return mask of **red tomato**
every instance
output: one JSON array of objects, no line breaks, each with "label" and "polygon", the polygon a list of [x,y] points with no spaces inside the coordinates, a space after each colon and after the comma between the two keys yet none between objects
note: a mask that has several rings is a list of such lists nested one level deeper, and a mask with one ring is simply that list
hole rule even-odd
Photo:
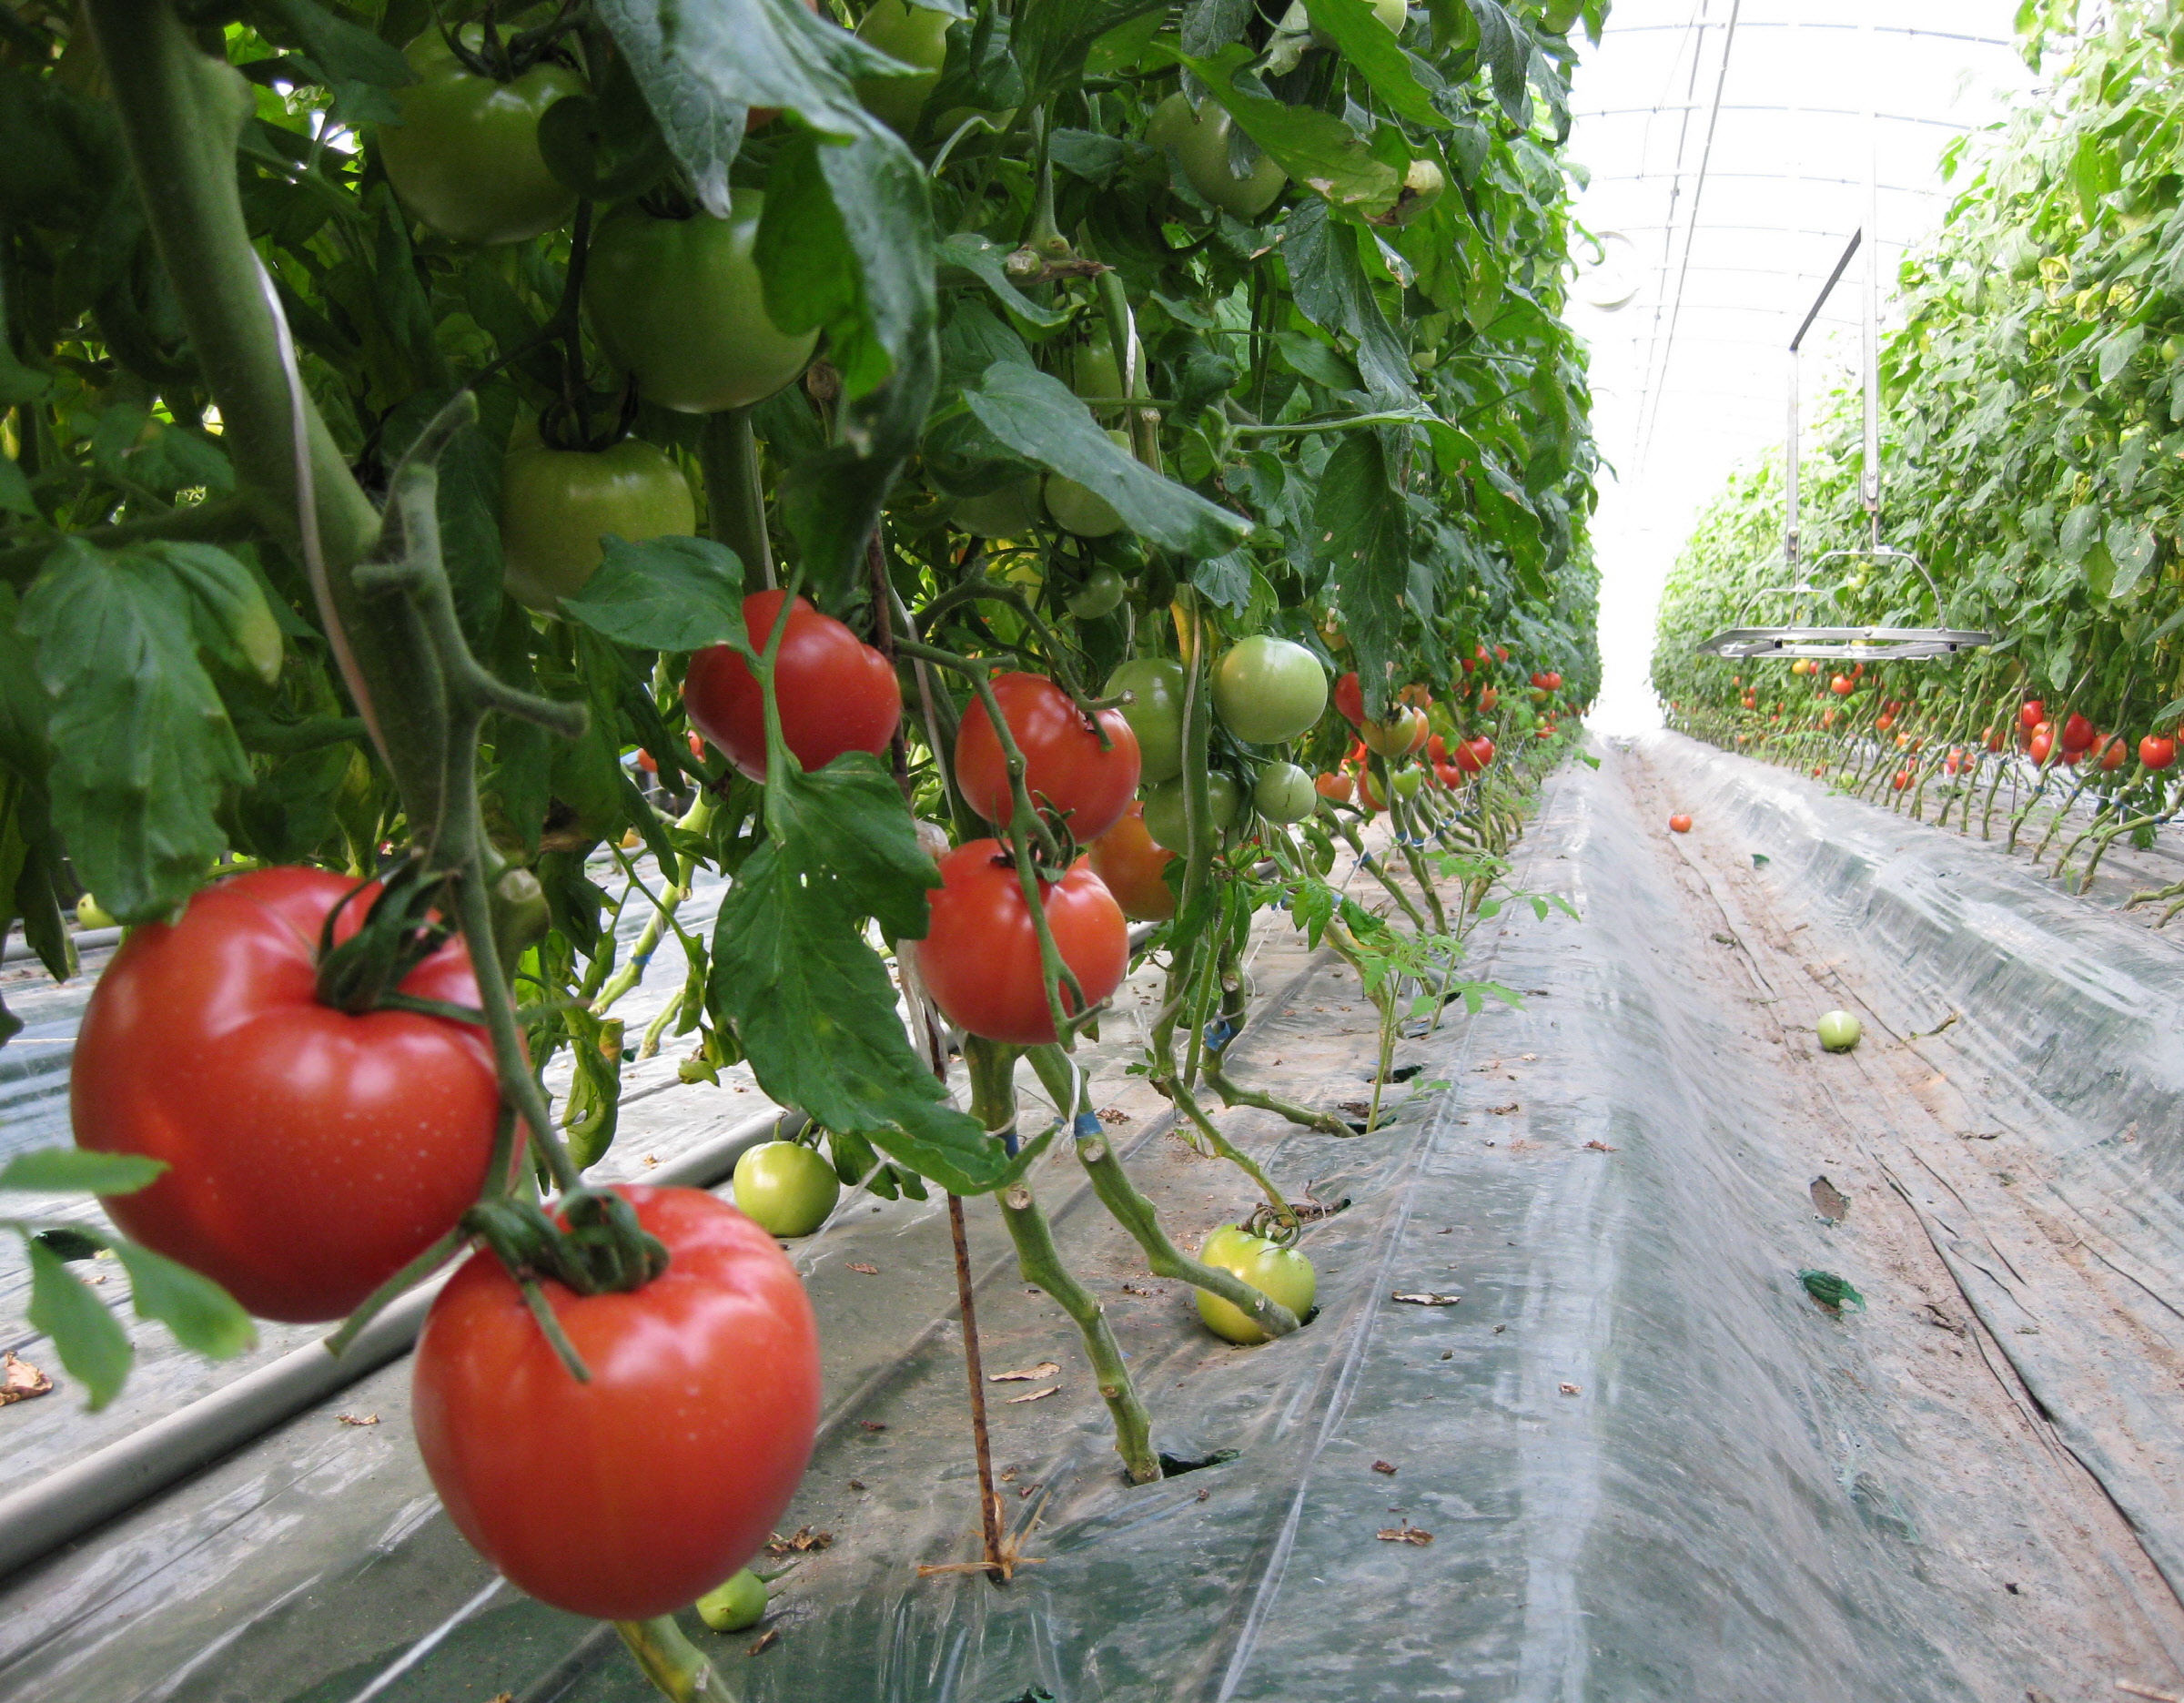
[{"label": "red tomato", "polygon": [[1474,775],[1483,771],[1494,760],[1495,747],[1491,738],[1481,734],[1464,742],[1457,747],[1452,755],[1453,766],[1465,775]]},{"label": "red tomato", "polygon": [[1324,773],[1315,777],[1314,786],[1320,796],[1338,804],[1349,804],[1353,795],[1353,783],[1350,775]]},{"label": "red tomato", "polygon": [[[1099,711],[1099,724],[1112,743],[1103,750],[1098,732],[1059,686],[1043,676],[1011,672],[993,678],[993,694],[1026,761],[1025,783],[1035,802],[1066,817],[1070,833],[1082,844],[1097,837],[1120,820],[1134,797],[1142,773],[1138,742],[1120,710]],[[1004,752],[981,700],[974,699],[962,717],[955,750],[955,774],[966,803],[986,820],[1005,826],[1010,812],[1010,792]]]},{"label": "red tomato", "polygon": [[1369,815],[1379,813],[1386,808],[1386,798],[1378,776],[1369,770],[1360,776],[1357,796],[1360,805]]},{"label": "red tomato", "polygon": [[541,1280],[544,1296],[592,1378],[578,1384],[545,1340],[515,1283],[491,1252],[474,1252],[433,1303],[417,1349],[412,1416],[420,1454],[449,1515],[472,1546],[517,1586],[556,1608],[602,1619],[652,1618],[690,1605],[755,1556],[795,1489],[810,1454],[819,1414],[820,1375],[816,1331],[802,1282],[771,1235],[731,1206],[699,1190],[628,1186],[617,1188],[671,1255],[664,1273],[638,1291],[581,1296],[551,1279]]},{"label": "red tomato", "polygon": [[1176,914],[1176,896],[1163,878],[1163,870],[1176,854],[1156,844],[1143,824],[1143,805],[1134,802],[1126,815],[1087,847],[1091,869],[1107,887],[1127,918],[1144,921],[1165,921]]},{"label": "red tomato", "polygon": [[1503,664],[1508,661],[1509,653],[1505,647],[1498,645],[1493,648],[1493,654],[1496,661]]},{"label": "red tomato", "polygon": [[2042,731],[2036,733],[2029,743],[2028,753],[2036,764],[2046,765],[2053,746],[2052,735],[2043,727]]},{"label": "red tomato", "polygon": [[1909,787],[1913,779],[1913,772],[1907,769],[1901,769],[1893,776],[1893,786],[1895,790],[1901,791]]},{"label": "red tomato", "polygon": [[1687,814],[1677,814],[1671,816],[1667,822],[1672,832],[1682,834],[1690,833],[1693,826],[1693,818]]},{"label": "red tomato", "polygon": [[2128,758],[2129,747],[2120,736],[2110,735],[2099,735],[2088,751],[2087,755],[2098,758],[2100,768],[2105,772],[2112,772],[2121,767]]},{"label": "red tomato", "polygon": [[1423,747],[1431,735],[1431,725],[1423,715],[1413,712],[1415,726],[1412,735],[1406,749],[1406,753],[1415,753]]},{"label": "red tomato", "polygon": [[2047,717],[2043,700],[2032,699],[2022,703],[2019,714],[2020,727],[2028,734],[2036,730]]},{"label": "red tomato", "polygon": [[1365,720],[1360,683],[1355,671],[1346,674],[1336,683],[1332,700],[1340,713],[1354,725]]},{"label": "red tomato", "polygon": [[1838,696],[1848,696],[1854,691],[1854,682],[1852,678],[1837,674],[1830,680],[1830,689]]},{"label": "red tomato", "polygon": [[2061,743],[2067,752],[2077,753],[2084,751],[2092,745],[2097,735],[2095,728],[2082,715],[2073,712],[2067,718],[2062,727]]},{"label": "red tomato", "polygon": [[1478,707],[1482,712],[1490,712],[1495,708],[1498,703],[1498,689],[1492,686],[1487,686],[1481,690],[1478,700]]},{"label": "red tomato", "polygon": [[[1041,1045],[1057,1039],[1044,988],[1037,939],[1018,875],[1000,840],[982,839],[966,843],[939,860],[943,887],[931,896],[931,927],[916,951],[918,968],[929,994],[951,1022],[976,1036],[1016,1045]],[[1087,1002],[1097,1004],[1119,987],[1127,966],[1127,932],[1121,908],[1086,858],[1079,858],[1060,883],[1041,884],[1046,917],[1063,960],[1076,975]],[[1064,988],[1064,1010],[1077,1009]]]},{"label": "red tomato", "polygon": [[2139,760],[2149,770],[2165,770],[2175,763],[2177,741],[2174,737],[2149,735],[2140,741],[2138,748]]},{"label": "red tomato", "polygon": [[[775,664],[775,688],[785,743],[805,770],[819,769],[846,751],[885,752],[901,718],[901,688],[894,670],[878,650],[864,644],[850,629],[798,597],[793,604]],[[698,731],[750,779],[763,781],[767,770],[763,695],[755,674],[734,648],[723,644],[699,651],[690,660],[683,688],[686,711]],[[776,589],[747,596],[743,603],[748,643],[761,651],[771,635],[784,593]]]},{"label": "red tomato", "polygon": [[1876,720],[1876,731],[1885,733],[1894,726],[1895,717],[1892,713],[1885,712]]},{"label": "red tomato", "polygon": [[[179,921],[136,928],[104,973],[89,1002],[72,1059],[71,1109],[77,1144],[94,1151],[140,1153],[171,1167],[151,1187],[106,1202],[125,1233],[217,1281],[254,1314],[294,1323],[339,1319],[447,1231],[476,1200],[485,1181],[500,1103],[491,1050],[480,1027],[400,1009],[350,1015],[316,1001],[318,948],[323,920],[357,884],[330,871],[284,867],[248,872],[194,894]],[[480,1000],[465,947],[452,939],[407,977],[401,992],[474,1009]],[[353,936],[379,890],[373,883],[340,910],[334,938]]]},{"label": "red tomato", "polygon": [[1453,790],[1461,786],[1465,779],[1465,772],[1456,762],[1436,764],[1433,767],[1434,779],[1441,787]]}]

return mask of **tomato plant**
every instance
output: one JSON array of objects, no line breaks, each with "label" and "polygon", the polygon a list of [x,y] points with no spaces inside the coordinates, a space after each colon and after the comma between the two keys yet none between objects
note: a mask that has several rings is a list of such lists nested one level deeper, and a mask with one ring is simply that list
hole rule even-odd
[{"label": "tomato plant", "polygon": [[1125,917],[1134,920],[1165,921],[1175,915],[1176,897],[1163,877],[1175,854],[1156,843],[1145,826],[1143,805],[1134,803],[1125,816],[1090,845],[1087,855],[1091,869],[1107,887]]},{"label": "tomato plant", "polygon": [[616,1191],[668,1252],[664,1271],[637,1291],[579,1293],[550,1276],[540,1285],[560,1329],[590,1374],[576,1382],[542,1334],[516,1282],[490,1251],[471,1255],[434,1301],[415,1353],[412,1413],[419,1449],[449,1515],[472,1545],[521,1589],[567,1612],[628,1621],[663,1615],[693,1603],[758,1552],[799,1481],[818,1424],[820,1386],[816,1326],[801,1282],[769,1233],[741,1213],[699,1191],[629,1187]]}]

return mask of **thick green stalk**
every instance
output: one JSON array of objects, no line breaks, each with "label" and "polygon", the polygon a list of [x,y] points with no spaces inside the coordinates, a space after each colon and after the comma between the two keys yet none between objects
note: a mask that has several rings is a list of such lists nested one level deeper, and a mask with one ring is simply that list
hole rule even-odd
[{"label": "thick green stalk", "polygon": [[616,1621],[613,1626],[649,1681],[674,1703],[742,1703],[738,1695],[709,1658],[690,1642],[672,1616],[646,1620]]},{"label": "thick green stalk", "polygon": [[[1100,1201],[1145,1251],[1150,1271],[1156,1275],[1189,1283],[1233,1304],[1251,1316],[1270,1335],[1286,1334],[1299,1327],[1295,1313],[1228,1272],[1210,1267],[1181,1252],[1166,1234],[1152,1203],[1138,1191],[1103,1133],[1077,1134],[1075,1151]],[[1057,1046],[1032,1049],[1028,1056],[1067,1124],[1075,1131],[1084,1106],[1082,1076]]]},{"label": "thick green stalk", "polygon": [[420,620],[400,599],[369,604],[349,573],[379,538],[379,519],[308,397],[301,409],[302,457],[288,368],[260,263],[250,242],[239,198],[236,146],[254,106],[250,88],[232,67],[200,52],[167,0],[86,0],[143,208],[223,423],[222,444],[268,525],[308,561],[299,514],[298,460],[307,461],[318,549],[323,559],[322,616],[349,685],[399,785],[417,837],[429,840],[446,805],[441,739],[448,712],[447,694]]},{"label": "thick green stalk", "polygon": [[701,438],[700,457],[707,501],[709,535],[734,551],[743,566],[746,593],[776,586],[768,533],[758,448],[747,407],[724,411],[707,416]]},{"label": "thick green stalk", "polygon": [[[1099,1302],[1067,1269],[1027,1182],[1002,1190],[998,1201],[1025,1278],[1052,1297],[1077,1324],[1103,1397],[1116,1426],[1116,1445],[1133,1483],[1151,1482],[1162,1475],[1151,1444],[1149,1416],[1137,1393]],[[972,1113],[988,1131],[996,1134],[1015,1129],[1014,1049],[976,1037],[966,1037],[964,1054],[970,1079]]]}]

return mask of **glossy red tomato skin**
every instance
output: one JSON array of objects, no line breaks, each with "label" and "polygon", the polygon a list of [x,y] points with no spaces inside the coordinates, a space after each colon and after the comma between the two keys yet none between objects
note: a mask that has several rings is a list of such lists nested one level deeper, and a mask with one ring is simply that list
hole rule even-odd
[{"label": "glossy red tomato skin", "polygon": [[[253,1314],[293,1323],[339,1319],[453,1225],[481,1191],[493,1142],[500,1097],[490,1048],[481,1028],[397,1009],[353,1016],[318,1004],[315,979],[320,924],[356,883],[329,871],[281,867],[246,873],[195,894],[179,922],[136,928],[93,991],[73,1056],[70,1108],[79,1147],[144,1154],[171,1167],[149,1188],[106,1203],[125,1233],[219,1282]],[[403,991],[474,1009],[480,998],[466,949],[453,940],[410,974]],[[336,938],[352,936],[379,890],[374,884],[341,910]]]},{"label": "glossy red tomato skin", "polygon": [[2150,770],[2165,770],[2175,763],[2177,742],[2174,738],[2152,735],[2141,738],[2138,753],[2141,764]]},{"label": "glossy red tomato skin", "polygon": [[2061,744],[2066,752],[2078,753],[2088,749],[2095,742],[2096,731],[2088,719],[2079,714],[2074,712],[2066,718],[2061,734]]},{"label": "glossy red tomato skin", "polygon": [[1176,854],[1154,842],[1144,825],[1142,804],[1134,803],[1123,817],[1088,846],[1088,858],[1092,870],[1102,880],[1127,918],[1143,921],[1167,921],[1176,914],[1177,897],[1163,877],[1163,872]]},{"label": "glossy red tomato skin", "polygon": [[2019,713],[2019,725],[2024,731],[2028,734],[2035,730],[2046,718],[2044,700],[2033,699],[2022,703]]},{"label": "glossy red tomato skin", "polygon": [[[916,953],[919,971],[929,993],[949,1020],[972,1034],[1015,1045],[1039,1045],[1057,1039],[1044,991],[1036,935],[1016,872],[999,840],[983,838],[961,846],[939,860],[943,887],[931,895],[931,925]],[[1047,921],[1064,961],[1077,976],[1087,1000],[1097,1005],[1119,987],[1128,964],[1127,931],[1121,909],[1086,858],[1079,858],[1061,882],[1044,886],[1043,897]],[[1077,1009],[1064,989],[1065,1010]]]},{"label": "glossy red tomato skin", "polygon": [[[1066,816],[1070,833],[1081,845],[1108,831],[1127,812],[1138,786],[1142,766],[1138,739],[1119,710],[1100,711],[1098,719],[1111,744],[1103,749],[1099,736],[1065,692],[1050,679],[1013,672],[993,677],[991,689],[1026,762],[1025,783],[1035,802]],[[955,774],[966,803],[986,821],[1006,824],[1011,806],[1005,755],[982,701],[974,699],[962,716],[955,751]]]},{"label": "glossy red tomato skin", "polygon": [[1339,712],[1355,726],[1365,720],[1360,683],[1357,674],[1353,671],[1342,675],[1333,689],[1332,700]]},{"label": "glossy red tomato skin", "polygon": [[[885,752],[900,721],[903,697],[896,674],[878,650],[863,644],[848,627],[796,598],[775,660],[775,684],[785,743],[805,770],[818,769],[846,751]],[[687,715],[702,735],[749,778],[763,782],[767,772],[763,694],[751,667],[733,647],[723,644],[699,651],[691,659],[682,690]],[[774,589],[745,597],[743,610],[749,644],[762,652],[775,623],[784,593]]]},{"label": "glossy red tomato skin", "polygon": [[448,1513],[470,1544],[518,1587],[556,1608],[604,1619],[649,1618],[687,1607],[756,1555],[793,1494],[808,1460],[819,1415],[820,1372],[816,1327],[801,1282],[773,1238],[743,1214],[700,1190],[621,1186],[642,1226],[669,1247],[670,1263],[662,1275],[636,1292],[581,1296],[551,1279],[541,1285],[561,1328],[592,1375],[577,1384],[547,1343],[496,1255],[475,1252],[433,1303],[419,1344],[413,1376],[413,1421],[420,1451]]}]

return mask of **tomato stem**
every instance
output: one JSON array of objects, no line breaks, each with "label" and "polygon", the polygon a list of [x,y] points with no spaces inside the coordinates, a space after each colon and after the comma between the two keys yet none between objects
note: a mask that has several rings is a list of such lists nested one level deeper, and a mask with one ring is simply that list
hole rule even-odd
[{"label": "tomato stem", "polygon": [[645,1620],[614,1621],[613,1626],[648,1680],[674,1703],[741,1703],[741,1698],[711,1660],[691,1643],[672,1616]]}]

